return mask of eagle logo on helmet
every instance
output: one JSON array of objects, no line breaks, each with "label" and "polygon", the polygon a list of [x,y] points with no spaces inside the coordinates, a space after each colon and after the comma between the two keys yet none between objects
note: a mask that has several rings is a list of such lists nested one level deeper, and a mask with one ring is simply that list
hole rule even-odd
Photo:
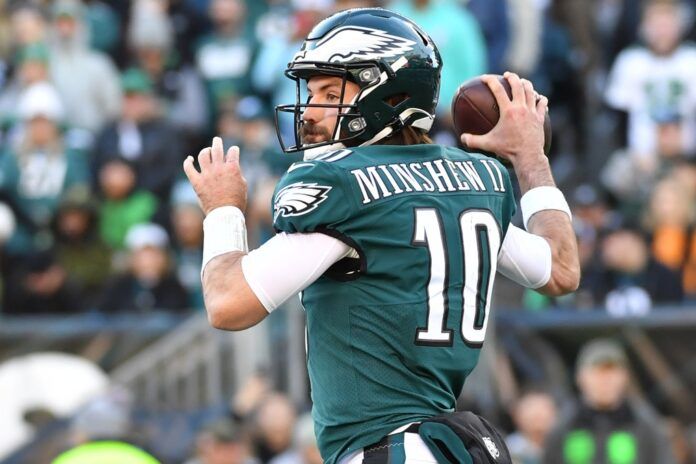
[{"label": "eagle logo on helmet", "polygon": [[319,185],[315,183],[296,182],[283,188],[276,194],[274,205],[274,219],[280,215],[284,217],[295,216],[299,216],[310,212],[317,208],[317,206],[328,198],[328,193],[332,187]]},{"label": "eagle logo on helmet", "polygon": [[332,31],[318,42],[314,48],[298,52],[293,59],[294,62],[324,62],[345,63],[353,61],[357,58],[363,61],[400,56],[413,49],[416,42],[405,38],[390,34],[382,30],[358,26],[344,26]]}]

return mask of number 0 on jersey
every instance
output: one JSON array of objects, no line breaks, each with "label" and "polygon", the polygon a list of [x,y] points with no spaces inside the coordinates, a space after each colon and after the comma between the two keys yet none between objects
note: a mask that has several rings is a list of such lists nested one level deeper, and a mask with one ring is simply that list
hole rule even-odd
[{"label": "number 0 on jersey", "polygon": [[[459,217],[459,225],[462,244],[464,269],[463,300],[462,317],[460,333],[466,345],[478,347],[483,344],[490,305],[493,278],[496,271],[497,257],[501,242],[501,231],[493,215],[488,210],[470,209],[462,212]],[[412,245],[427,247],[430,259],[430,271],[427,286],[428,307],[427,326],[416,330],[415,342],[420,345],[451,346],[453,342],[453,330],[446,327],[449,304],[447,296],[450,272],[446,240],[439,212],[434,208],[416,208]]]}]

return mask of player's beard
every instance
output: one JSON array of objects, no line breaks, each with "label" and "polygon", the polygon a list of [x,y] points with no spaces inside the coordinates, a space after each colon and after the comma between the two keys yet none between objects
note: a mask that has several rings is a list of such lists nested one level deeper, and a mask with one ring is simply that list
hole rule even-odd
[{"label": "player's beard", "polygon": [[301,127],[300,131],[300,135],[301,141],[303,145],[319,143],[329,141],[332,137],[331,133],[324,127],[313,123],[305,122]]}]

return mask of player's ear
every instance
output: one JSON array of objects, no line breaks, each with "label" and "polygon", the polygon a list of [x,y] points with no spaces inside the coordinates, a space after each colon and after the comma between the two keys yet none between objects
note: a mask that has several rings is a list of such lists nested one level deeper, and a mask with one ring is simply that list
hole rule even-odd
[{"label": "player's ear", "polygon": [[400,94],[395,94],[388,97],[385,100],[386,103],[393,107],[395,107],[409,98],[409,95],[405,93],[398,93]]}]

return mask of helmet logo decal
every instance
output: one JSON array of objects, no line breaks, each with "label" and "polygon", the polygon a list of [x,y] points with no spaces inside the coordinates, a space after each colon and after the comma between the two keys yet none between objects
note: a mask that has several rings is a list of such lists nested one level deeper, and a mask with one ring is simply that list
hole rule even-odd
[{"label": "helmet logo decal", "polygon": [[276,195],[274,205],[274,221],[279,215],[285,217],[303,215],[312,211],[317,208],[317,206],[328,198],[328,193],[332,187],[319,185],[316,183],[310,183],[298,182],[287,186],[280,190]]},{"label": "helmet logo decal", "polygon": [[301,51],[295,55],[293,61],[297,62],[308,61],[331,62],[343,63],[353,61],[354,59],[369,60],[399,56],[412,49],[416,42],[386,32],[382,30],[357,26],[346,26],[335,29],[319,41],[314,48]]}]

